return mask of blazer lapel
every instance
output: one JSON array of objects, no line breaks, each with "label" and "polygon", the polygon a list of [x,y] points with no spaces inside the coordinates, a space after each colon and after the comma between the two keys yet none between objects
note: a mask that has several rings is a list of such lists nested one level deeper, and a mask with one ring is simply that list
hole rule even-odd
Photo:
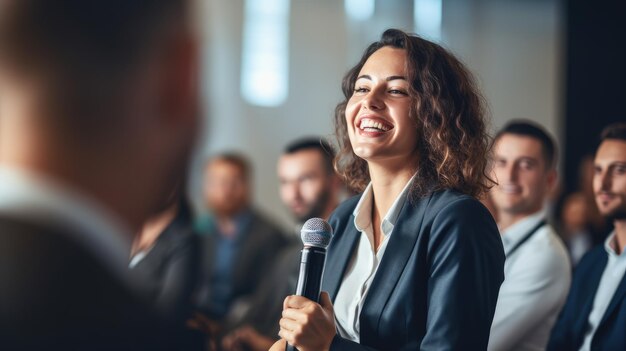
[{"label": "blazer lapel", "polygon": [[[411,205],[408,198],[401,211],[397,222],[389,239],[386,250],[370,287],[364,303],[360,318],[362,329],[366,326],[377,326],[385,306],[395,287],[410,257],[411,253],[414,249],[416,242],[421,233],[421,225],[431,197],[419,199],[417,204]],[[375,330],[362,330],[361,334],[364,338],[368,335],[375,335]]]},{"label": "blazer lapel", "polygon": [[334,302],[341,282],[346,269],[360,234],[354,226],[354,216],[350,215],[350,219],[346,224],[346,228],[341,236],[334,238],[328,249],[323,279],[323,289],[328,292],[332,301]]},{"label": "blazer lapel", "polygon": [[612,298],[610,303],[599,325],[600,327],[607,319],[615,310],[620,303],[622,303],[626,294],[626,273],[622,278],[621,282]]},{"label": "blazer lapel", "polygon": [[587,327],[589,315],[593,306],[594,299],[598,289],[600,280],[607,263],[606,252],[603,251],[598,261],[593,263],[593,272],[589,276],[588,280],[583,283],[584,295],[583,306],[579,317],[576,321],[573,329],[579,337],[579,339],[581,344]]}]

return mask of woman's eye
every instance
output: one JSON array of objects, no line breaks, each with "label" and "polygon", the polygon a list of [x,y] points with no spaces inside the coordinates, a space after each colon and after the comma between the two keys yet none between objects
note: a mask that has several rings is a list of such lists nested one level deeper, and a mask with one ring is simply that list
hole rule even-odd
[{"label": "woman's eye", "polygon": [[389,90],[390,95],[391,94],[398,95],[408,95],[408,93],[406,91],[397,89],[391,89],[393,90]]},{"label": "woman's eye", "polygon": [[357,93],[363,93],[368,91],[368,89],[364,87],[358,87],[354,89],[354,92]]}]

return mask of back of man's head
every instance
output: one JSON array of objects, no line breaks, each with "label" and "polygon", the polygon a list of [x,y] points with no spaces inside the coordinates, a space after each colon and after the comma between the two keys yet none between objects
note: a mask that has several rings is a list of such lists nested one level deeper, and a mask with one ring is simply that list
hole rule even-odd
[{"label": "back of man's head", "polygon": [[494,145],[498,141],[500,137],[506,134],[511,134],[519,136],[529,137],[537,140],[541,144],[542,152],[546,167],[546,169],[555,169],[557,162],[557,149],[555,141],[543,127],[529,120],[513,120],[505,125],[503,128],[498,131],[494,139]]},{"label": "back of man's head", "polygon": [[37,90],[40,102],[48,112],[46,118],[55,119],[54,124],[68,130],[97,131],[106,126],[116,125],[114,118],[121,112],[113,110],[120,105],[126,87],[134,72],[147,63],[146,58],[154,54],[158,43],[171,34],[173,28],[184,20],[188,0],[3,0],[0,5],[0,68],[4,74],[9,74],[27,82]]},{"label": "back of man's head", "polygon": [[0,118],[3,127],[0,131],[0,162],[6,166],[22,168],[63,182],[109,206],[133,225],[139,224],[181,177],[193,142],[197,116],[197,48],[188,13],[193,0],[1,0],[0,6]]}]

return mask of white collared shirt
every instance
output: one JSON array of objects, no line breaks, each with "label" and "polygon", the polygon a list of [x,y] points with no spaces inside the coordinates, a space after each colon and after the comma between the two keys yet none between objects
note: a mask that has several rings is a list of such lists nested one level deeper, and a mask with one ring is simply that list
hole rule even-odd
[{"label": "white collared shirt", "polygon": [[545,213],[540,211],[521,220],[502,232],[503,245],[506,256],[504,269],[505,279],[501,286],[491,330],[488,350],[542,350],[546,347],[551,330],[566,299],[571,280],[571,268],[566,248],[551,226],[546,224],[537,229],[533,235],[516,249],[512,251],[545,217]]},{"label": "white collared shirt", "polygon": [[68,229],[64,234],[71,235],[71,240],[80,243],[85,247],[118,277],[124,281],[128,282],[128,259],[130,251],[130,232],[117,217],[92,200],[71,189],[28,171],[4,166],[0,166],[0,214],[21,220],[38,223],[42,225],[51,224],[59,225]]},{"label": "white collared shirt", "polygon": [[384,238],[378,250],[375,249],[374,244],[372,221],[373,191],[371,182],[366,188],[353,213],[355,227],[361,233],[356,250],[353,253],[334,302],[334,309],[337,327],[340,337],[360,343],[360,326],[359,317],[367,294],[381,260],[386,250],[387,244],[401,210],[406,200],[409,189],[413,179],[412,177],[400,193],[381,222],[381,228]]},{"label": "white collared shirt", "polygon": [[586,351],[590,350],[592,340],[595,333],[626,271],[626,252],[622,252],[618,255],[615,249],[616,245],[615,232],[614,230],[605,241],[604,246],[608,256],[607,264],[604,270],[595,295],[592,309],[588,318],[588,328],[582,345],[579,351]]}]

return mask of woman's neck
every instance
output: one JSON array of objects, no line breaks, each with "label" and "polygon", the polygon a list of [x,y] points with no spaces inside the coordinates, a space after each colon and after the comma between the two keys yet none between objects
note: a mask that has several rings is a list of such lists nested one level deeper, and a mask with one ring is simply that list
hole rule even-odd
[{"label": "woman's neck", "polygon": [[401,168],[391,168],[387,166],[383,167],[376,164],[370,163],[369,170],[374,198],[372,210],[377,212],[377,215],[372,217],[382,220],[385,216],[398,196],[407,184],[415,172],[415,168],[405,166]]}]

